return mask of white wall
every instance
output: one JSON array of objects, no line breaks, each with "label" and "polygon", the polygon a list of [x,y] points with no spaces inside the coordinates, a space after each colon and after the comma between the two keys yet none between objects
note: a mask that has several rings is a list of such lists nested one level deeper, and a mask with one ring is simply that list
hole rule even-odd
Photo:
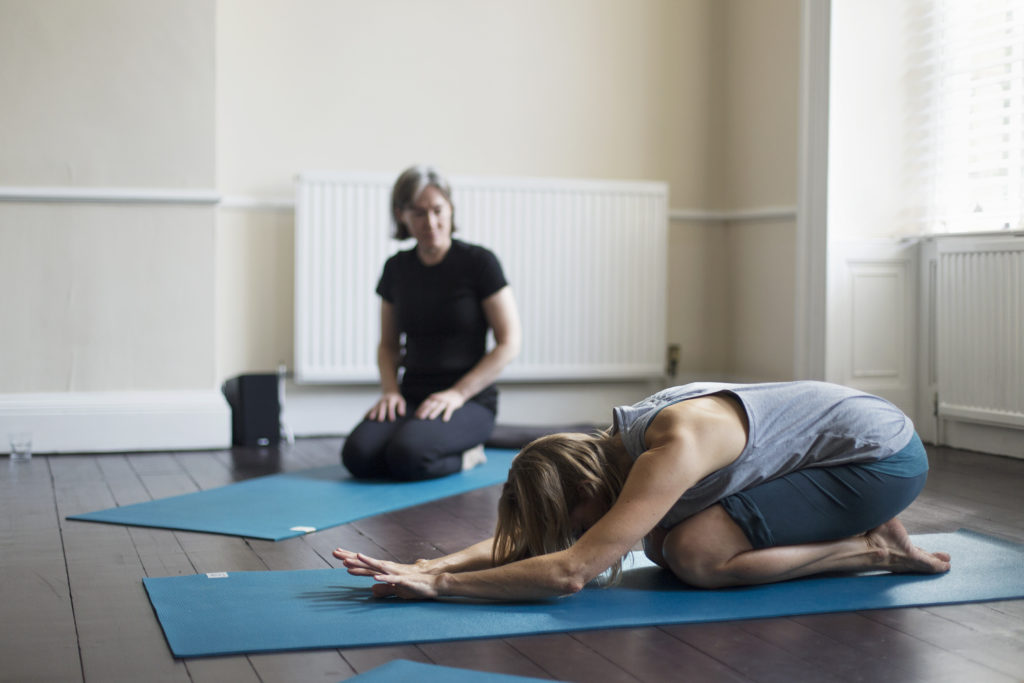
[{"label": "white wall", "polygon": [[935,7],[929,0],[836,0],[832,2],[828,201],[829,257],[827,379],[885,396],[912,417],[923,440],[1019,456],[1019,434],[997,426],[950,422],[948,429],[935,417],[939,379],[935,355],[945,342],[935,335],[934,244],[922,243],[919,222],[925,186],[918,171],[923,155],[919,131],[914,125],[923,113],[908,82],[908,56],[915,50],[909,29]]},{"label": "white wall", "polygon": [[904,35],[906,23],[913,20],[914,0],[859,0],[833,2],[831,48],[829,172],[828,187],[830,240],[843,241],[915,236],[917,228],[908,218],[908,209],[914,199],[914,180],[908,173],[915,137],[909,124],[905,50],[909,49]]},{"label": "white wall", "polygon": [[916,399],[917,355],[917,258],[913,244],[901,244],[901,238],[915,231],[907,222],[906,154],[912,138],[908,129],[903,30],[910,2],[865,1],[832,3],[829,110],[828,217],[829,265],[826,379],[872,392],[891,400],[919,423],[923,437],[928,438]]}]

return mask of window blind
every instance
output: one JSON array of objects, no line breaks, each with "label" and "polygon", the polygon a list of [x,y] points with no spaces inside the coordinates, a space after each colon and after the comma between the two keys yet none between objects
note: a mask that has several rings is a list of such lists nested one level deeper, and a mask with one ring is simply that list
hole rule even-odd
[{"label": "window blind", "polygon": [[907,85],[912,100],[915,180],[923,201],[916,215],[923,233],[973,232],[1024,229],[1024,32],[1024,0],[924,0],[917,4],[909,30]]}]

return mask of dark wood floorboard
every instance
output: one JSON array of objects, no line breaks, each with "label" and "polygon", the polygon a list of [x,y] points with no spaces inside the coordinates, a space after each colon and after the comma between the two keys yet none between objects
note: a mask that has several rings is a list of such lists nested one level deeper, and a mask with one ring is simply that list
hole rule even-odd
[{"label": "dark wood floorboard", "polygon": [[[71,521],[65,516],[207,489],[267,474],[337,464],[341,439],[304,439],[278,449],[239,448],[210,452],[37,456],[28,463],[0,465],[0,681],[173,681],[212,682],[341,681],[397,658],[486,671],[557,680],[617,682],[685,680],[771,683],[796,680],[833,681],[1024,681],[1024,600],[703,624],[603,630],[483,640],[177,660],[172,657],[142,586],[141,578],[230,570],[294,570],[338,566],[330,551],[340,546],[402,561],[454,551],[492,533],[499,487],[495,486],[276,543],[217,535]],[[945,532],[965,528],[1024,543],[1024,461],[946,448],[928,447],[932,468],[926,490],[901,517],[911,533]]]}]

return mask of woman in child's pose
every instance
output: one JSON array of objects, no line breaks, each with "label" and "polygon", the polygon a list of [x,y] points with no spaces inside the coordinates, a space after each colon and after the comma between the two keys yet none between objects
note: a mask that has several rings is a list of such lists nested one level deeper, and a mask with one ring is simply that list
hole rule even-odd
[{"label": "woman in child's pose", "polygon": [[351,574],[375,577],[374,595],[417,599],[456,596],[506,600],[527,600],[572,594],[610,567],[617,573],[621,558],[642,540],[647,556],[691,586],[706,588],[768,583],[825,572],[875,570],[937,574],[950,568],[949,554],[917,549],[896,517],[922,491],[928,471],[927,456],[909,418],[885,399],[821,381],[756,384],[699,383],[666,389],[634,405],[615,408],[613,429],[599,435],[563,434],[540,438],[523,449],[513,462],[499,502],[496,536],[448,556],[402,565],[339,549],[334,552]]}]

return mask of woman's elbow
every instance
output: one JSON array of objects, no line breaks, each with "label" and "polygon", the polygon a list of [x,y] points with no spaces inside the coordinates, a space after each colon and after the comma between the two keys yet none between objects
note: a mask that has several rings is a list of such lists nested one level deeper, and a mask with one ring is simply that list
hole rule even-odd
[{"label": "woman's elbow", "polygon": [[515,337],[506,342],[505,346],[506,348],[506,357],[508,361],[514,360],[520,353],[522,344],[520,336],[516,335]]},{"label": "woman's elbow", "polygon": [[497,353],[503,362],[503,364],[507,364],[516,358],[520,354],[522,342],[521,339],[521,334],[517,332],[503,332],[505,333],[495,335],[495,347],[493,353]]},{"label": "woman's elbow", "polygon": [[561,592],[564,595],[568,596],[582,591],[586,584],[587,583],[578,577],[572,577],[564,581]]},{"label": "woman's elbow", "polygon": [[558,575],[558,589],[561,595],[570,595],[581,592],[590,580],[581,566],[574,566],[574,563],[564,562],[560,568]]}]

